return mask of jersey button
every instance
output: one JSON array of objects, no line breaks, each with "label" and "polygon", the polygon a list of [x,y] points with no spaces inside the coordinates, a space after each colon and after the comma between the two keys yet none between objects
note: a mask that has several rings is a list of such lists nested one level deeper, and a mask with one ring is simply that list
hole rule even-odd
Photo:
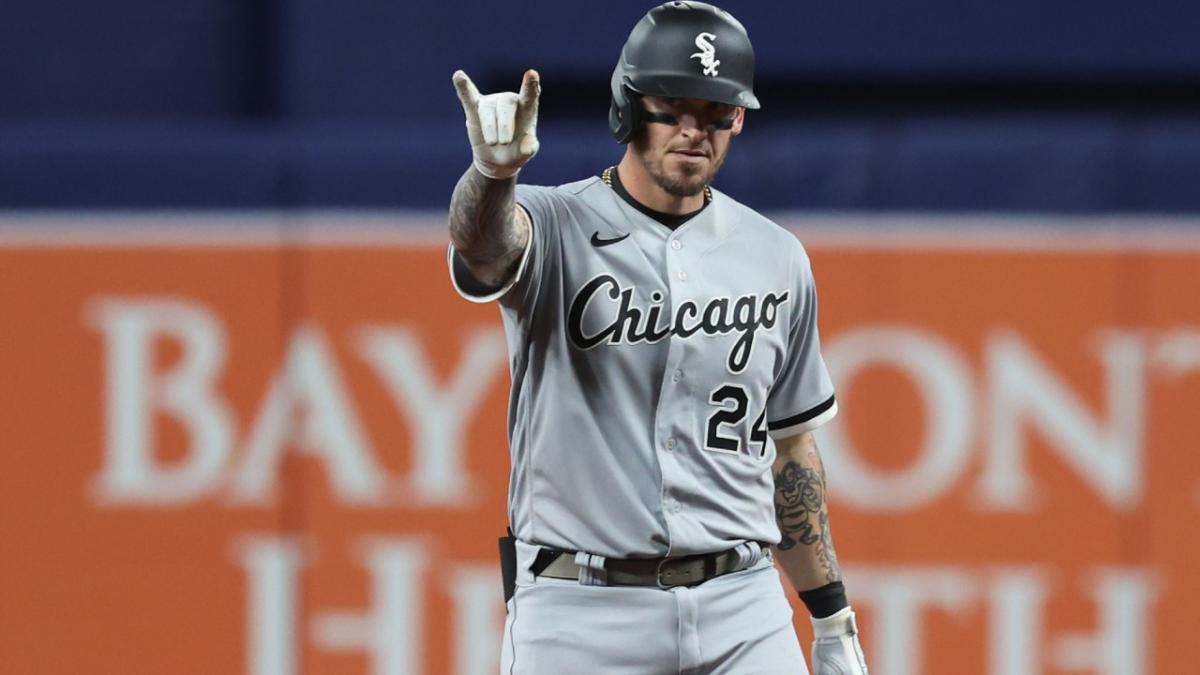
[{"label": "jersey button", "polygon": [[683,270],[679,271],[677,276],[680,281],[687,281],[688,277],[687,273]]},{"label": "jersey button", "polygon": [[668,450],[672,450],[676,447],[677,443],[676,438],[668,438],[666,442],[666,447]]},{"label": "jersey button", "polygon": [[672,374],[672,382],[679,382],[683,376],[683,371],[676,369]]},{"label": "jersey button", "polygon": [[678,240],[672,240],[670,244],[672,249],[677,251],[682,248],[682,243]]}]

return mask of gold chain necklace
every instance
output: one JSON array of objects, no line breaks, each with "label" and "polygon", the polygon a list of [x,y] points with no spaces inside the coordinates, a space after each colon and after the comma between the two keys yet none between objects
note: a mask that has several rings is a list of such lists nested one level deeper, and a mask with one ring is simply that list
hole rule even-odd
[{"label": "gold chain necklace", "polygon": [[[603,183],[612,189],[613,186],[612,178],[615,167],[610,166],[603,171],[601,177]],[[704,192],[704,206],[707,206],[713,199],[711,187],[705,185]]]}]

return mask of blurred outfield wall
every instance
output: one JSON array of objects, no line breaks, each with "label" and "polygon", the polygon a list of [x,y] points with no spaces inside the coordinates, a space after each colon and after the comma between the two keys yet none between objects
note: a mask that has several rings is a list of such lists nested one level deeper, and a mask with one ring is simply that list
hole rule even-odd
[{"label": "blurred outfield wall", "polygon": [[[505,526],[507,358],[497,310],[455,297],[447,278],[442,214],[384,213],[0,215],[0,415],[0,651],[4,673],[480,675],[496,671],[503,614],[494,542]],[[1194,432],[1200,394],[1200,221],[1096,217],[784,216],[810,250],[820,290],[824,350],[844,412],[819,433],[829,469],[837,541],[873,671],[884,675],[1193,674],[1192,611],[1199,602],[1200,469]],[[800,608],[799,633],[810,634]]]}]

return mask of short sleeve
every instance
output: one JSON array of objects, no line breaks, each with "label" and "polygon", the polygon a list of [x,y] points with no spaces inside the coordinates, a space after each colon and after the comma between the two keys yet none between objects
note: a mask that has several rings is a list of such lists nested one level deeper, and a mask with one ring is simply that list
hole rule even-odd
[{"label": "short sleeve", "polygon": [[456,291],[464,298],[472,302],[481,303],[499,301],[501,305],[520,311],[531,309],[536,302],[537,290],[541,283],[548,259],[557,248],[551,240],[558,229],[551,225],[554,218],[552,188],[518,185],[516,189],[516,202],[530,217],[531,233],[519,263],[511,277],[500,286],[489,286],[476,279],[451,243],[448,250],[448,263],[451,280]]},{"label": "short sleeve", "polygon": [[795,301],[790,319],[787,353],[782,367],[776,378],[767,402],[767,428],[772,438],[781,439],[817,428],[835,416],[837,408],[832,382],[820,352],[820,343],[817,324],[817,294],[808,257],[801,252],[801,260],[797,263],[793,285]]}]

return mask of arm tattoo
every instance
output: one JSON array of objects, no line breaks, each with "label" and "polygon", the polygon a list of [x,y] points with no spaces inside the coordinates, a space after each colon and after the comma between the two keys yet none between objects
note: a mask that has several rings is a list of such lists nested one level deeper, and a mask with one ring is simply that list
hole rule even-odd
[{"label": "arm tattoo", "polygon": [[805,466],[793,461],[788,461],[775,476],[775,504],[777,520],[783,537],[777,547],[781,550],[790,550],[798,545],[814,547],[813,552],[817,563],[829,582],[840,580],[840,572],[832,538],[825,495],[825,471],[818,455],[814,449],[809,455],[814,468]]},{"label": "arm tattoo", "polygon": [[820,513],[824,500],[822,483],[819,476],[814,470],[789,461],[775,477],[776,495],[775,505],[777,519],[784,537],[778,547],[784,550],[791,549],[798,544],[811,545],[819,541],[819,537],[814,531],[814,526],[811,517]]},{"label": "arm tattoo", "polygon": [[493,285],[502,282],[519,260],[523,249],[525,231],[518,226],[515,210],[515,178],[500,180],[487,178],[471,165],[457,183],[451,200],[449,212],[449,233],[455,248],[482,282]]}]

